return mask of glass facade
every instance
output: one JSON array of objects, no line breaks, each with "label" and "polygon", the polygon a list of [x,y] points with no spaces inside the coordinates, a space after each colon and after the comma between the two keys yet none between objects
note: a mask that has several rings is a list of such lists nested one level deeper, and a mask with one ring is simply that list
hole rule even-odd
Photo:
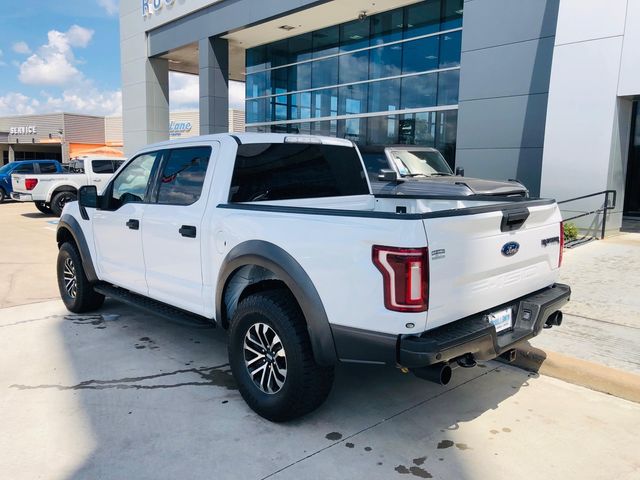
[{"label": "glass facade", "polygon": [[359,20],[318,30],[246,50],[246,131],[312,133],[348,138],[362,144],[414,144],[437,147],[452,164],[455,148],[462,27],[463,0],[425,0],[409,6],[381,13]]}]

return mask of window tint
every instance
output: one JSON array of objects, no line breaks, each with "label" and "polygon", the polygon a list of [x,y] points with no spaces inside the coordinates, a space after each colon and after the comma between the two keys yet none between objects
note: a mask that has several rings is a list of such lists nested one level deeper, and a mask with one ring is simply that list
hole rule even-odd
[{"label": "window tint", "polygon": [[165,163],[160,179],[158,190],[158,203],[177,205],[191,205],[200,198],[211,151],[211,147],[196,147],[171,150],[169,158]]},{"label": "window tint", "polygon": [[34,164],[30,163],[26,164],[27,163],[19,165],[14,169],[13,173],[22,174],[27,174],[34,173]]},{"label": "window tint", "polygon": [[230,202],[243,202],[357,195],[368,194],[369,190],[357,152],[354,148],[319,144],[245,144],[238,147],[230,195]]},{"label": "window tint", "polygon": [[56,173],[57,171],[56,165],[52,163],[40,163],[39,165],[40,173],[43,174],[47,174]]},{"label": "window tint", "polygon": [[159,154],[158,152],[154,152],[140,155],[132,160],[118,175],[113,182],[112,192],[110,202],[110,207],[116,209],[127,203],[144,201],[145,196],[152,171]]},{"label": "window tint", "polygon": [[110,174],[114,173],[116,168],[114,164],[114,161],[110,160],[92,160],[91,164],[94,173],[101,174]]}]

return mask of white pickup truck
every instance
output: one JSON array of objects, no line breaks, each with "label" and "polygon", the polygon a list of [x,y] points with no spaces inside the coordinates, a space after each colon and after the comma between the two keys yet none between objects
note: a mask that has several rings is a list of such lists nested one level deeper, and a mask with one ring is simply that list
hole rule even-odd
[{"label": "white pickup truck", "polygon": [[13,200],[25,202],[34,202],[37,209],[43,213],[60,216],[66,203],[76,200],[79,187],[86,185],[96,185],[100,191],[107,184],[116,170],[124,163],[124,159],[117,157],[105,157],[83,156],[72,160],[68,166],[68,171],[64,173],[48,174],[12,174]]},{"label": "white pickup truck", "polygon": [[423,378],[447,384],[455,367],[473,367],[477,361],[512,355],[516,344],[537,335],[542,328],[562,323],[561,307],[569,300],[570,287],[556,283],[562,258],[563,234],[559,209],[553,200],[518,198],[373,196],[359,151],[350,141],[332,138],[250,133],[205,136],[153,145],[143,150],[119,170],[100,196],[94,186],[81,187],[78,201],[66,205],[57,230],[59,250],[57,269],[60,297],[72,313],[97,309],[108,295],[178,321],[220,326],[229,331],[229,362],[243,399],[259,414],[273,421],[291,420],[317,408],[328,395],[338,361],[398,366]]}]

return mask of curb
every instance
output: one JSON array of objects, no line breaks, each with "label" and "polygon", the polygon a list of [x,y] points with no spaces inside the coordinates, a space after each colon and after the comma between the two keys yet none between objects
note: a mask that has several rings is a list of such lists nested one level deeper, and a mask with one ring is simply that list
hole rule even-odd
[{"label": "curb", "polygon": [[576,358],[567,356],[554,352],[542,350],[527,344],[516,348],[516,358],[510,365],[552,377],[597,391],[635,402],[640,403],[640,376]]}]

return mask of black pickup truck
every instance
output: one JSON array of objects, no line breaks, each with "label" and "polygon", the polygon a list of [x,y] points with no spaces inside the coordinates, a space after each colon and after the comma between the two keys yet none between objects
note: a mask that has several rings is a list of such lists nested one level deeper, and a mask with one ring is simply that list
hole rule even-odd
[{"label": "black pickup truck", "polygon": [[528,197],[529,193],[526,187],[516,180],[500,181],[467,177],[461,172],[456,176],[438,149],[427,147],[401,145],[382,148],[371,148],[363,147],[361,151],[374,194],[413,195],[473,196],[471,195]]}]

